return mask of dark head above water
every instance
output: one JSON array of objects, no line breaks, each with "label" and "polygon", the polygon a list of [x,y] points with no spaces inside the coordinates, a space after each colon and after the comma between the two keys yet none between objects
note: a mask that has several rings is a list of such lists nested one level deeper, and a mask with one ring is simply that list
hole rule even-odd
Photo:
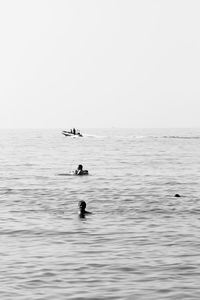
[{"label": "dark head above water", "polygon": [[174,197],[182,197],[178,194],[175,194]]},{"label": "dark head above water", "polygon": [[86,202],[82,200],[81,201],[80,200],[78,204],[79,210],[79,216],[84,218],[85,216],[85,214],[90,214],[92,213],[85,210],[86,208]]},{"label": "dark head above water", "polygon": [[82,200],[81,201],[80,200],[78,204],[80,211],[83,211],[84,213],[86,206],[86,202]]},{"label": "dark head above water", "polygon": [[83,165],[79,164],[77,170],[78,170],[82,171],[83,169]]}]

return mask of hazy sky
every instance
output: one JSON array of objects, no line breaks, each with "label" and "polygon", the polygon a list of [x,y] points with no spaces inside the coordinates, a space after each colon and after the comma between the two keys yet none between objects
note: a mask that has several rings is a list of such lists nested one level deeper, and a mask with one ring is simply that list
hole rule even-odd
[{"label": "hazy sky", "polygon": [[38,127],[63,128],[76,127],[80,128],[93,127],[200,127],[200,0],[194,0],[12,0],[1,0],[0,5],[0,124],[1,128],[12,128],[22,127],[33,128]]}]

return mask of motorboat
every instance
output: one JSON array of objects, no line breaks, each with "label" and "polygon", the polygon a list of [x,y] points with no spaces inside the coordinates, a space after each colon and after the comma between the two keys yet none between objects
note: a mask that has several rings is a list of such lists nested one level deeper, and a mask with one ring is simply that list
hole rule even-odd
[{"label": "motorboat", "polygon": [[78,136],[78,137],[82,137],[84,136],[80,133],[81,132],[77,130],[71,131],[73,130],[69,131],[64,130],[63,129],[62,134],[69,137],[73,137]]}]

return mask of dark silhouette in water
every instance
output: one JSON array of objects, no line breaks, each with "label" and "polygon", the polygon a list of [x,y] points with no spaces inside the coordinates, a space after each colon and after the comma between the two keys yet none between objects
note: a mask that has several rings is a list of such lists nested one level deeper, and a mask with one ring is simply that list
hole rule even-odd
[{"label": "dark silhouette in water", "polygon": [[175,194],[174,197],[182,197],[178,194]]},{"label": "dark silhouette in water", "polygon": [[78,175],[88,175],[88,170],[83,170],[83,166],[81,164],[79,165],[78,166],[77,170],[75,170],[75,174]]},{"label": "dark silhouette in water", "polygon": [[78,204],[79,208],[79,217],[81,218],[85,218],[85,215],[88,214],[93,214],[90,212],[85,210],[86,208],[86,202],[82,200],[81,201],[80,200]]}]

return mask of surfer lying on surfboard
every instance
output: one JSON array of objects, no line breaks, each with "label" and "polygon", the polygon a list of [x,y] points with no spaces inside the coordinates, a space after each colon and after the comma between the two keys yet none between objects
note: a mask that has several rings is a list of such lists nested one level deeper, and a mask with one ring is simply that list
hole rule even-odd
[{"label": "surfer lying on surfboard", "polygon": [[77,169],[66,173],[61,173],[57,175],[69,176],[74,175],[76,176],[77,174],[78,176],[85,175],[89,175],[89,174],[88,170],[83,170],[83,166],[81,165],[82,164],[78,165]]},{"label": "surfer lying on surfboard", "polygon": [[75,171],[75,175],[88,175],[88,173],[89,175],[88,170],[83,170],[83,166],[81,164],[79,165],[78,165],[77,169]]}]

